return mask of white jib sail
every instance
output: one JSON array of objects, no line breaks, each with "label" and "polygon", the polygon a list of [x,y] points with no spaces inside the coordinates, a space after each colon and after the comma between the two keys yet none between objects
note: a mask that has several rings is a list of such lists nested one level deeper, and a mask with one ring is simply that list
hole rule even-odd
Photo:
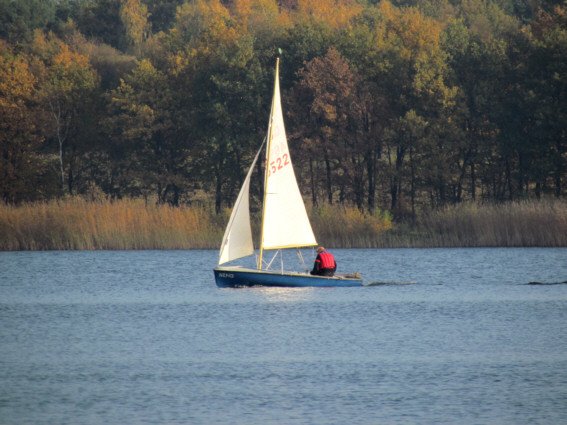
[{"label": "white jib sail", "polygon": [[302,197],[298,187],[288,147],[281,104],[279,84],[279,72],[276,66],[276,74],[270,126],[268,133],[271,138],[268,142],[266,169],[268,175],[266,179],[265,198],[262,237],[262,249],[275,249],[317,245],[317,243],[310,224]]},{"label": "white jib sail", "polygon": [[263,146],[263,144],[257,153],[244,181],[232,211],[221,245],[219,260],[219,265],[227,262],[253,254],[254,251],[249,212],[249,193],[250,181],[255,165]]}]

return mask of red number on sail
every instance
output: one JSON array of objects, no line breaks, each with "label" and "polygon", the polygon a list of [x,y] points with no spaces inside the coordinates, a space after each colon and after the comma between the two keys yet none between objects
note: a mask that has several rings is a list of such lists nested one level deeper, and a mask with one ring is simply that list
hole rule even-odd
[{"label": "red number on sail", "polygon": [[285,167],[285,166],[290,164],[289,157],[290,156],[286,153],[279,157],[274,160],[276,161],[271,161],[270,163],[269,172],[269,176],[270,176]]}]

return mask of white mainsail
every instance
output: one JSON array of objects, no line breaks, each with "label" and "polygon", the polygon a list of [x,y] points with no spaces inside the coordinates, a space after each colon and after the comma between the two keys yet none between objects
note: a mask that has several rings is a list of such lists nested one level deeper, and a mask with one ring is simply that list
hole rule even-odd
[{"label": "white mainsail", "polygon": [[297,183],[288,147],[281,104],[279,82],[279,59],[276,69],[274,93],[268,133],[268,143],[267,147],[264,209],[262,231],[261,249],[275,249],[317,245]]},{"label": "white mainsail", "polygon": [[263,145],[259,149],[245,179],[234,206],[222,241],[219,260],[219,265],[233,260],[247,256],[252,255],[254,251],[249,212],[249,194],[250,180],[256,163]]}]

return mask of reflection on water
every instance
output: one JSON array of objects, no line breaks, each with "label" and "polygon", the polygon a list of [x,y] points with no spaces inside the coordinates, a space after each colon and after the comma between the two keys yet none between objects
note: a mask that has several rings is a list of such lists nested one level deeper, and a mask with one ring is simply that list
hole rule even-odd
[{"label": "reflection on water", "polygon": [[266,302],[275,303],[281,302],[286,303],[302,302],[315,299],[317,288],[273,288],[253,287],[246,290],[252,291],[266,301]]},{"label": "reflection on water", "polygon": [[359,288],[262,288],[220,289],[215,286],[212,270],[217,260],[217,251],[72,252],[0,253],[0,424],[128,424],[132,423],[235,424],[404,424],[411,423],[444,424],[567,424],[567,284],[525,284],[529,282],[551,283],[567,281],[567,249],[410,249],[406,250],[333,250],[342,271],[360,270],[367,282],[419,282],[413,285],[383,285]]}]

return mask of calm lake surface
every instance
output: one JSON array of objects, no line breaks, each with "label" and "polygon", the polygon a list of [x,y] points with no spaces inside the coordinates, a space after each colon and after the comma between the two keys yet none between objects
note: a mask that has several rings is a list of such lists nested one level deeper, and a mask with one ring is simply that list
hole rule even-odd
[{"label": "calm lake surface", "polygon": [[418,282],[358,288],[282,289],[217,289],[213,279],[217,251],[19,252],[0,252],[0,424],[567,424],[567,284],[559,284],[567,280],[567,249],[399,249],[395,250],[333,250],[342,271],[362,271],[366,281],[390,280]]}]

